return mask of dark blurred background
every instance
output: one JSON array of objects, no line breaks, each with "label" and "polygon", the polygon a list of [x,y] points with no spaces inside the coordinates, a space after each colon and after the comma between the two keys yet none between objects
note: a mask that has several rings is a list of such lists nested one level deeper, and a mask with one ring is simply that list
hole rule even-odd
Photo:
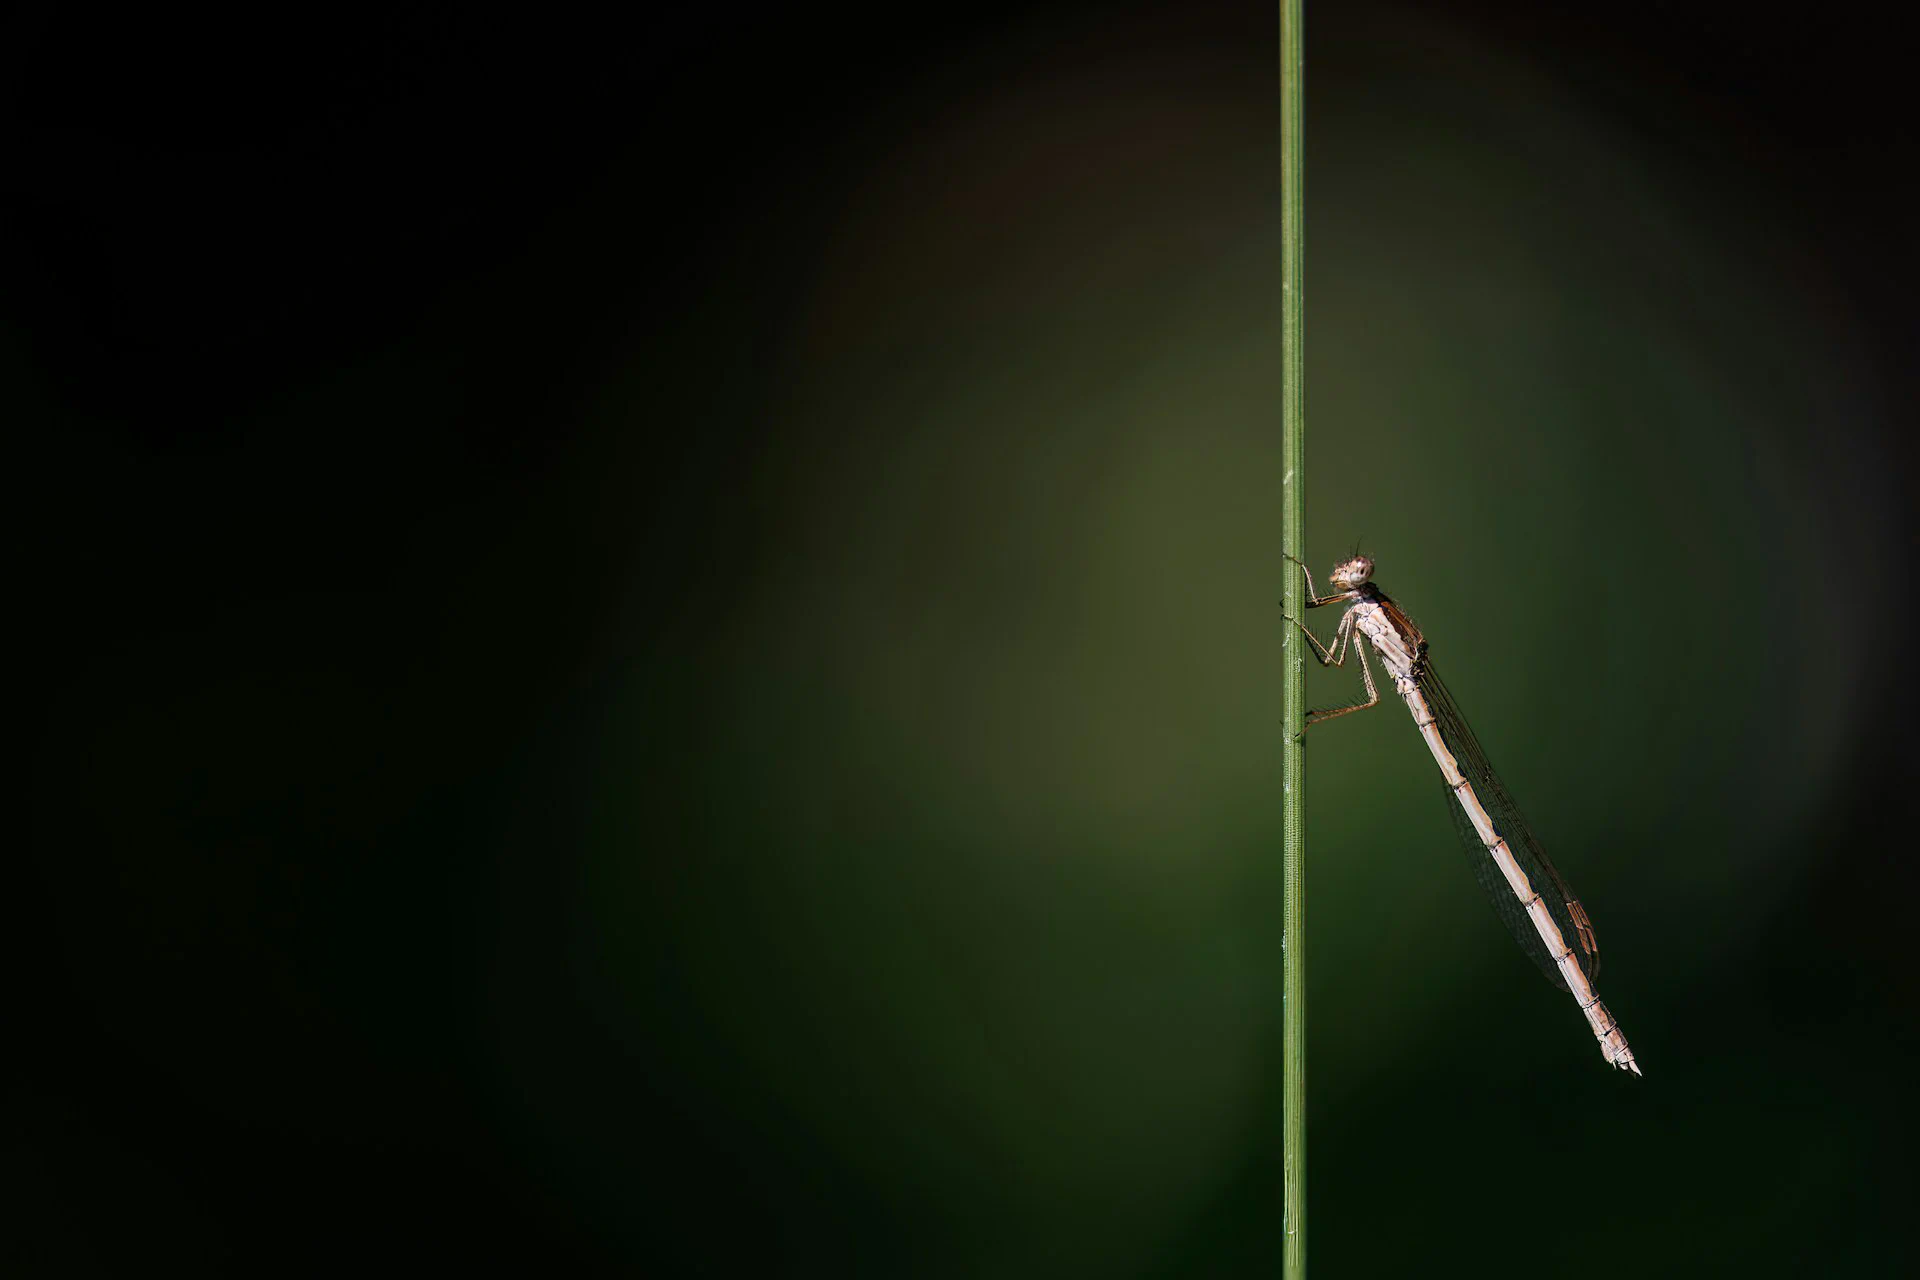
[{"label": "dark blurred background", "polygon": [[[715,8],[595,23],[426,11],[104,20],[49,5],[5,17],[0,385],[10,432],[23,794],[9,916],[7,1235],[22,1273],[177,1263],[256,1274],[393,1263],[690,1274],[1170,1277],[1276,1275],[1280,1245],[1278,20],[1272,7],[1191,3],[893,11]],[[1904,48],[1838,7],[1775,24],[1746,6],[1633,12],[1351,3],[1308,6],[1308,541],[1317,571],[1363,538],[1599,929],[1606,994],[1647,1074],[1610,1073],[1567,997],[1542,983],[1476,895],[1423,747],[1394,706],[1310,738],[1310,1228],[1315,1275],[1887,1274],[1908,1252],[1914,981],[1912,581],[1914,160]],[[1352,696],[1352,672],[1309,676],[1316,705]]]}]

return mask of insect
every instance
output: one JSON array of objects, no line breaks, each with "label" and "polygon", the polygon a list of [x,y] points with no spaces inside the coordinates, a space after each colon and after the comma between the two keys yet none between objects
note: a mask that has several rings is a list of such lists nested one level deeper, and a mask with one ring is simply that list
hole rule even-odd
[{"label": "insect", "polygon": [[1546,855],[1497,776],[1428,657],[1428,643],[1408,616],[1371,580],[1375,562],[1358,553],[1336,565],[1328,576],[1330,593],[1321,597],[1305,564],[1289,556],[1305,575],[1308,609],[1347,602],[1330,644],[1323,644],[1301,620],[1290,619],[1306,636],[1323,666],[1343,666],[1349,649],[1358,658],[1366,701],[1307,713],[1308,726],[1375,706],[1381,700],[1368,664],[1368,648],[1378,657],[1438,765],[1448,792],[1448,804],[1476,877],[1518,942],[1554,983],[1574,996],[1609,1064],[1641,1075],[1626,1038],[1592,987],[1600,962],[1590,918]]}]

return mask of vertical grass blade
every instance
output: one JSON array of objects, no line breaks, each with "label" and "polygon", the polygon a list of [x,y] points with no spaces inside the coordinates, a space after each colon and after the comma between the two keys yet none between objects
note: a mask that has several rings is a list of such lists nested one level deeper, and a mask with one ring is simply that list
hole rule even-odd
[{"label": "vertical grass blade", "polygon": [[[1296,627],[1285,625],[1283,647],[1283,1015],[1284,1081],[1283,1091],[1284,1275],[1288,1280],[1303,1280],[1306,1272],[1305,1192],[1306,1134],[1304,887],[1304,641]],[[1303,561],[1304,487],[1303,309],[1304,215],[1302,160],[1302,0],[1281,0],[1283,378],[1283,549]],[[1284,614],[1289,618],[1304,618],[1303,576],[1293,563],[1284,563]]]}]

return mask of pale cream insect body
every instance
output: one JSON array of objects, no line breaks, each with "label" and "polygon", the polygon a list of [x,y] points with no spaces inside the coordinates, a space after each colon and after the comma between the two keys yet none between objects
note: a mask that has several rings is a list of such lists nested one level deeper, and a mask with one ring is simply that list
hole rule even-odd
[{"label": "pale cream insect body", "polygon": [[[1641,1074],[1625,1036],[1592,987],[1599,963],[1597,943],[1587,914],[1541,849],[1428,660],[1426,641],[1408,616],[1371,581],[1373,561],[1357,555],[1338,564],[1329,575],[1332,593],[1320,597],[1305,566],[1309,608],[1344,602],[1349,605],[1327,646],[1299,623],[1324,665],[1343,666],[1349,644],[1358,657],[1367,701],[1307,715],[1308,725],[1377,705],[1379,697],[1366,657],[1369,647],[1379,659],[1439,767],[1450,796],[1449,804],[1476,876],[1519,943],[1554,982],[1573,995],[1610,1065]],[[1364,643],[1351,645],[1356,631]]]}]

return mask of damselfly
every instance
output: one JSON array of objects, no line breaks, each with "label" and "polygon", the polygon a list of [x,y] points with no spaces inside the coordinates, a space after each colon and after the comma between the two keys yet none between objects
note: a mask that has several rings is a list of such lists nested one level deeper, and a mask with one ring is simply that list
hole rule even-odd
[{"label": "damselfly", "polygon": [[[1349,646],[1357,654],[1367,701],[1307,714],[1308,725],[1375,706],[1380,699],[1366,659],[1369,644],[1381,661],[1441,771],[1448,793],[1448,804],[1475,875],[1518,942],[1554,984],[1574,995],[1609,1064],[1641,1074],[1623,1033],[1592,987],[1600,963],[1592,922],[1547,857],[1501,783],[1427,656],[1427,643],[1409,617],[1371,581],[1373,560],[1357,555],[1336,565],[1329,575],[1331,593],[1321,597],[1306,566],[1296,560],[1305,575],[1309,608],[1348,602],[1330,644],[1322,644],[1300,620],[1293,620],[1312,644],[1323,665],[1343,666]],[[1353,643],[1356,630],[1365,643]]]}]

